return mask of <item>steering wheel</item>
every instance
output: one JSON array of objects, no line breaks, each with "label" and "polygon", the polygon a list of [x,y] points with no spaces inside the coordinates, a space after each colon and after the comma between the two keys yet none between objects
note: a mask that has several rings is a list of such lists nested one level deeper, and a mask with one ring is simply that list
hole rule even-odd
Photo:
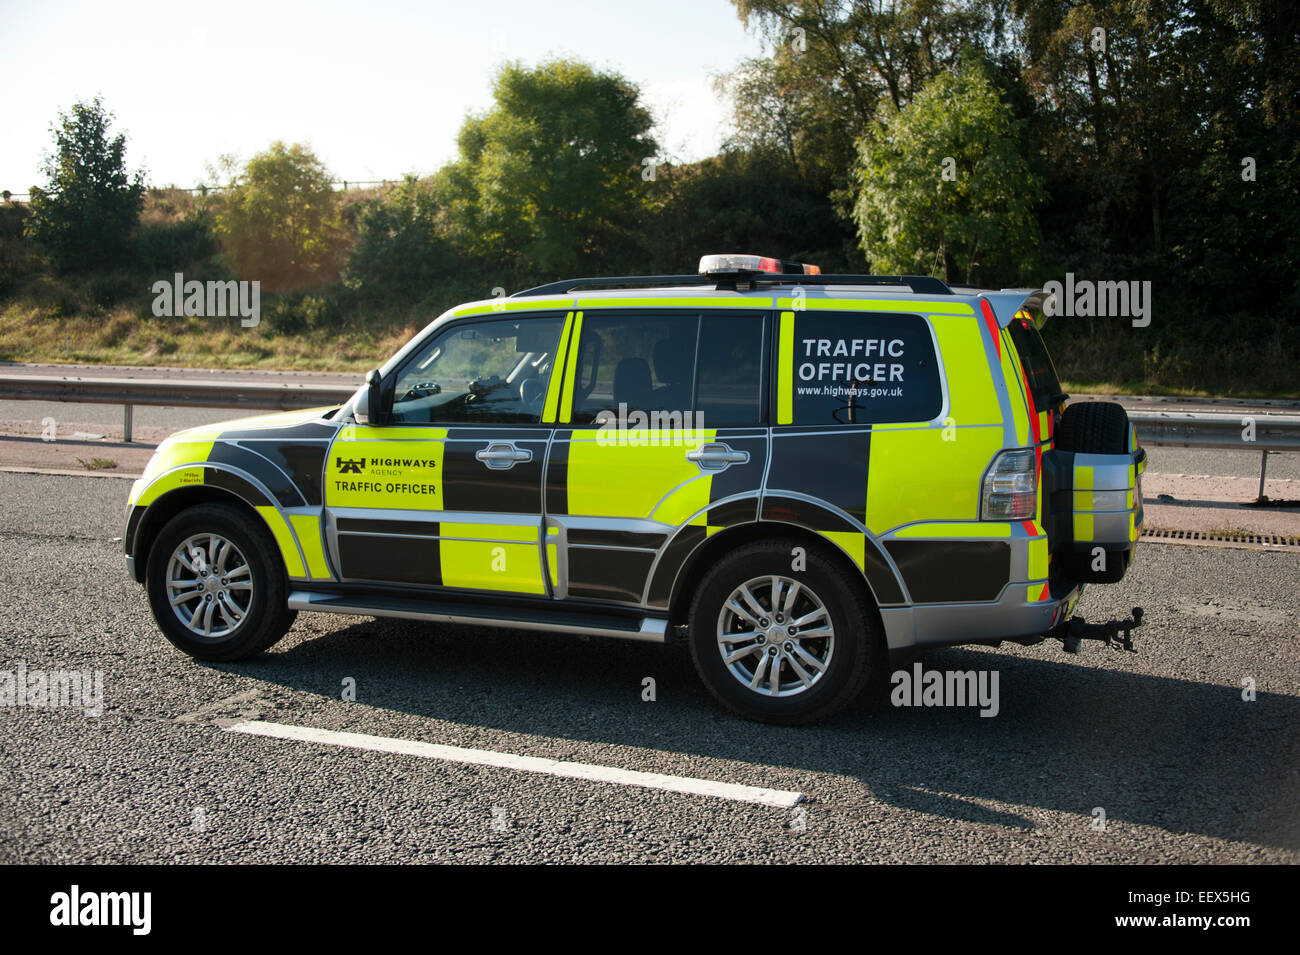
[{"label": "steering wheel", "polygon": [[533,412],[540,410],[545,399],[546,387],[540,377],[535,376],[525,379],[520,386],[520,401],[528,411]]}]

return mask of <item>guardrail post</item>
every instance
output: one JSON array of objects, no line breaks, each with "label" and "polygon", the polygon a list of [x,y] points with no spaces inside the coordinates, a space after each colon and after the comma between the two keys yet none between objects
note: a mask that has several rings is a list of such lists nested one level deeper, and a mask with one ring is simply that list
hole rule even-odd
[{"label": "guardrail post", "polygon": [[124,405],[123,434],[123,439],[124,443],[132,443],[133,421],[133,405],[128,403]]},{"label": "guardrail post", "polygon": [[1265,499],[1265,485],[1267,462],[1270,451],[1266,449],[1262,451],[1260,481],[1258,499],[1262,503]]}]

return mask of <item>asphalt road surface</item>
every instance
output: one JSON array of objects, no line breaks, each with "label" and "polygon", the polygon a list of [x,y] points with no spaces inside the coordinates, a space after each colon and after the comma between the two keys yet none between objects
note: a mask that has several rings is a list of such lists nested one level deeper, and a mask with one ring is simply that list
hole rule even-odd
[{"label": "asphalt road surface", "polygon": [[[1096,620],[1142,605],[1148,614],[1136,655],[1090,643],[1072,657],[1055,645],[936,651],[922,662],[927,669],[987,671],[999,675],[998,715],[982,718],[975,708],[903,708],[867,699],[824,727],[793,729],[750,724],[719,710],[697,681],[685,648],[303,614],[283,642],[255,661],[218,665],[198,664],[172,649],[155,629],[141,589],[125,578],[119,541],[126,482],[0,472],[0,671],[102,671],[103,712],[0,705],[0,862],[748,861],[753,862],[1300,862],[1300,554],[1147,544],[1123,584],[1088,591],[1078,610]],[[239,720],[253,720],[801,793],[795,808],[432,758],[249,735],[224,728]],[[655,701],[643,700],[645,678],[655,680]],[[342,699],[347,680],[355,680],[355,702]],[[1243,680],[1253,681],[1254,700],[1243,700]]]}]

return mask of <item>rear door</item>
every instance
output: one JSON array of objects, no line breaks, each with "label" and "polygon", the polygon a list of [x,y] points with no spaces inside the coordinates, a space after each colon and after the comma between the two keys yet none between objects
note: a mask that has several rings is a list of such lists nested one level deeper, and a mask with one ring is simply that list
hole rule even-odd
[{"label": "rear door", "polygon": [[541,496],[543,469],[553,425],[542,420],[558,357],[556,353],[569,316],[562,312],[458,321],[443,328],[387,377],[384,389],[392,420],[383,425],[344,425],[330,450],[324,478],[327,532],[332,557],[344,581],[541,596],[548,594],[541,535]]},{"label": "rear door", "polygon": [[559,421],[546,472],[546,531],[556,593],[571,598],[665,607],[679,566],[697,545],[721,527],[755,520],[767,450],[765,410],[769,313],[765,310],[712,310],[646,309],[589,310],[575,321],[571,361],[560,401]]}]

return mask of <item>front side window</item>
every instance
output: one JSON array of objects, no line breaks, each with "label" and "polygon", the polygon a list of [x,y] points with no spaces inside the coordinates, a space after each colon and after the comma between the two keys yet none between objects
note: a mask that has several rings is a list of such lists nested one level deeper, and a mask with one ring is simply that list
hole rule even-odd
[{"label": "front side window", "polygon": [[405,363],[397,374],[393,392],[392,420],[397,423],[539,424],[564,318],[558,315],[460,323],[437,335]]}]

